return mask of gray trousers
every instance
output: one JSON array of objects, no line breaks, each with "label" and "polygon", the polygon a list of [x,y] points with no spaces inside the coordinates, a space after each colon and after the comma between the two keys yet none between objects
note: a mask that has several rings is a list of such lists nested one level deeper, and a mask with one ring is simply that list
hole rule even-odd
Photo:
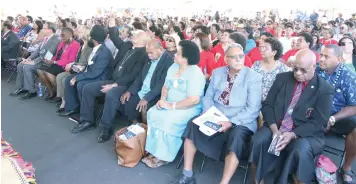
[{"label": "gray trousers", "polygon": [[17,71],[16,86],[17,88],[21,88],[30,92],[36,92],[35,86],[34,82],[36,73],[37,66],[35,65],[31,65],[19,63],[17,66]]},{"label": "gray trousers", "polygon": [[71,75],[69,72],[63,72],[61,73],[56,76],[57,92],[57,97],[64,97],[65,95],[65,82],[67,77]]}]

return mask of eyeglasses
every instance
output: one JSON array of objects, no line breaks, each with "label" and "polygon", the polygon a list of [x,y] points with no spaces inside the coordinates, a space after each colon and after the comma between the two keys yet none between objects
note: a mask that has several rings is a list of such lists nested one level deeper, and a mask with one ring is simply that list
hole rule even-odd
[{"label": "eyeglasses", "polygon": [[306,74],[310,69],[311,68],[307,69],[303,68],[293,67],[292,70],[293,68],[293,72],[298,72],[299,70],[302,74]]},{"label": "eyeglasses", "polygon": [[175,42],[175,40],[173,39],[166,39],[167,42]]},{"label": "eyeglasses", "polygon": [[241,59],[242,59],[246,56],[243,54],[240,54],[236,55],[225,55],[226,58],[233,59],[238,59],[236,58]]}]

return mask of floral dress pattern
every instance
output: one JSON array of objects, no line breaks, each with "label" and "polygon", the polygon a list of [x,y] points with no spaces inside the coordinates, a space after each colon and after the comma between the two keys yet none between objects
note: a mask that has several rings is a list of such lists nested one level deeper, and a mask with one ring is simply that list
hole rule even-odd
[{"label": "floral dress pattern", "polygon": [[269,71],[265,71],[262,67],[262,61],[256,61],[252,67],[253,70],[259,73],[262,77],[262,101],[264,101],[265,100],[270,89],[276,78],[276,76],[277,74],[287,72],[291,70],[290,68],[281,62],[280,61],[276,61],[277,63],[277,65],[273,70]]}]

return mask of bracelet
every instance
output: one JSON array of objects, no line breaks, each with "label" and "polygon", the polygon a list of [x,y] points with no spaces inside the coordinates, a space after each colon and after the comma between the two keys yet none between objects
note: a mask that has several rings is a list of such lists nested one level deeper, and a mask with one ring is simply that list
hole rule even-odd
[{"label": "bracelet", "polygon": [[172,109],[175,110],[176,110],[176,103],[175,101],[172,105]]}]

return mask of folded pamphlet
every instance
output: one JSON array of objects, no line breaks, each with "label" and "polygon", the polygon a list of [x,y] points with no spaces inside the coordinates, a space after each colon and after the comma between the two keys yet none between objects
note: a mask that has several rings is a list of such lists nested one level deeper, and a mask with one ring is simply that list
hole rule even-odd
[{"label": "folded pamphlet", "polygon": [[282,136],[274,136],[272,141],[269,147],[268,152],[268,153],[278,156],[280,155],[280,151],[278,151],[276,150],[278,143],[282,140]]},{"label": "folded pamphlet", "polygon": [[220,111],[214,106],[204,113],[204,114],[193,120],[193,124],[194,123],[199,126],[199,130],[203,133],[208,136],[211,136],[217,133],[220,129],[222,127],[219,123],[219,122],[228,121],[230,120]]},{"label": "folded pamphlet", "polygon": [[145,132],[144,128],[142,127],[138,124],[135,124],[130,126],[124,131],[123,131],[119,137],[120,141],[121,139],[122,141],[127,140],[134,137],[138,134]]},{"label": "folded pamphlet", "polygon": [[48,50],[44,58],[44,59],[48,60],[52,60],[53,56],[54,55],[50,52]]}]

